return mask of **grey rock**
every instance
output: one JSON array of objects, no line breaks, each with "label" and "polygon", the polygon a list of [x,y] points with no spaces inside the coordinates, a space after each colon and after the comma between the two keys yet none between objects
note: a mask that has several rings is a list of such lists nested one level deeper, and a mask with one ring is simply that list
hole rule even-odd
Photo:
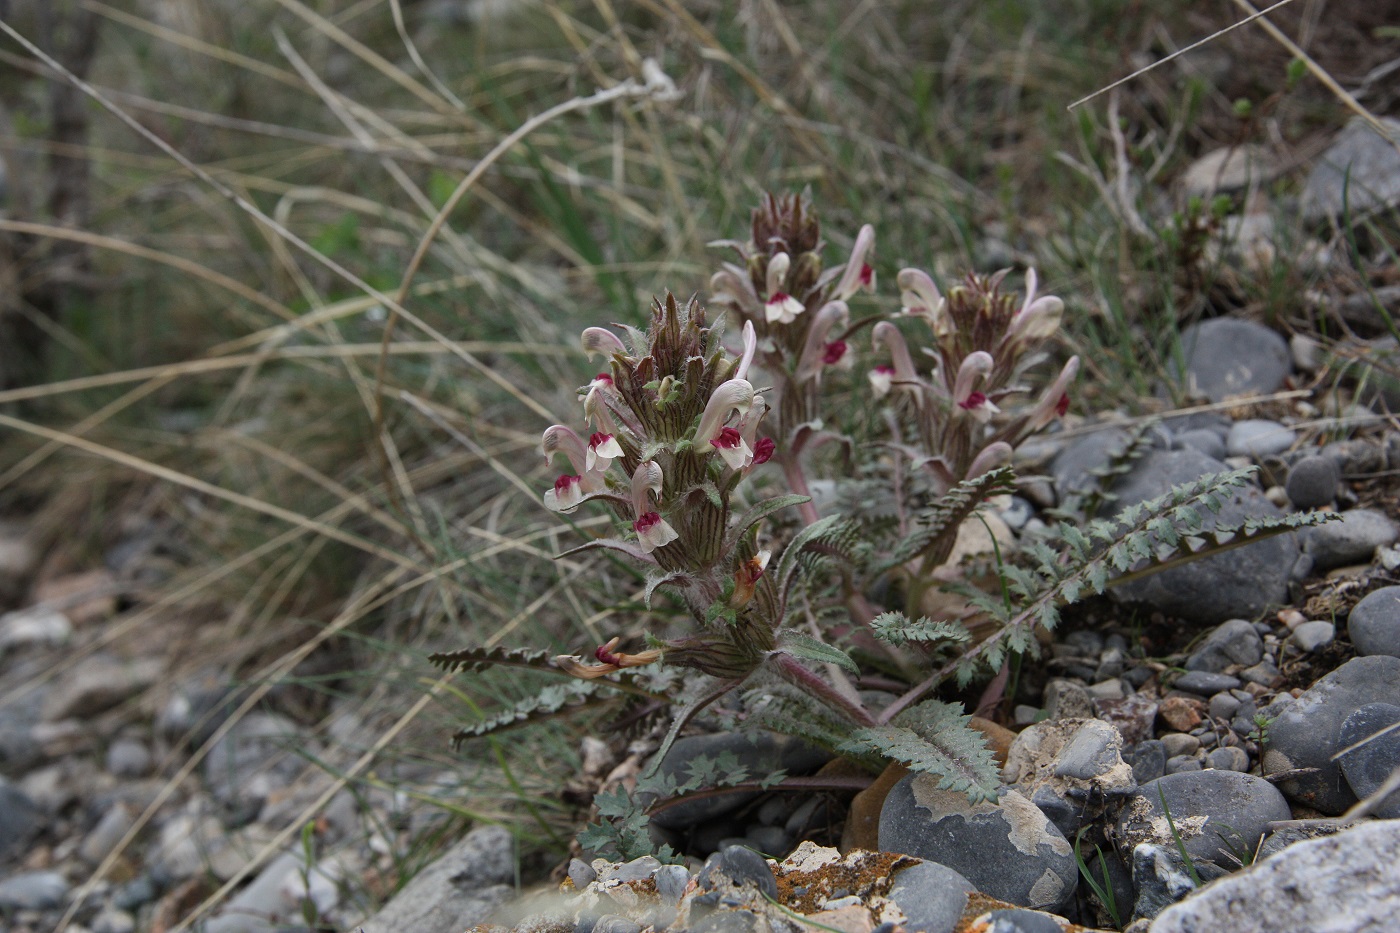
[{"label": "grey rock", "polygon": [[[1339,759],[1342,771],[1350,787],[1359,799],[1365,799],[1378,792],[1394,771],[1400,767],[1400,727],[1379,736],[1381,731],[1400,725],[1400,706],[1376,702],[1359,708],[1344,720],[1338,743],[1345,748],[1364,742],[1365,744],[1348,752]],[[1400,819],[1400,791],[1393,791],[1375,813],[1379,818]]]},{"label": "grey rock", "polygon": [[1347,212],[1356,217],[1393,205],[1400,199],[1400,154],[1396,151],[1395,142],[1400,139],[1400,120],[1385,117],[1379,118],[1387,136],[1382,136],[1366,121],[1358,117],[1350,121],[1321,156],[1306,180],[1302,196],[1303,215],[1310,222],[1340,218]]},{"label": "grey rock", "polygon": [[504,883],[514,879],[514,863],[512,839],[508,831],[501,827],[488,826],[473,829],[459,843],[420,872],[372,918],[362,925],[363,933],[398,933],[409,930],[419,933],[455,933],[483,921],[498,907],[513,895],[513,888]]},{"label": "grey rock", "polygon": [[1289,500],[1296,509],[1304,510],[1317,508],[1331,504],[1336,498],[1339,481],[1339,471],[1335,461],[1328,457],[1320,455],[1309,455],[1292,464],[1285,486]]},{"label": "grey rock", "polygon": [[153,658],[143,658],[127,661],[103,655],[95,655],[79,663],[59,679],[44,704],[43,719],[50,722],[71,718],[81,718],[104,712],[144,691],[163,675],[164,662]]},{"label": "grey rock", "polygon": [[1202,761],[1193,755],[1176,755],[1168,758],[1164,767],[1165,775],[1174,775],[1184,773],[1201,771],[1203,768]]},{"label": "grey rock", "polygon": [[0,864],[21,853],[30,840],[37,835],[44,825],[45,819],[43,812],[22,790],[0,776]]},{"label": "grey rock", "polygon": [[1400,586],[1388,586],[1373,591],[1356,604],[1349,616],[1347,624],[1348,634],[1360,655],[1380,655],[1400,657]]},{"label": "grey rock", "polygon": [[1226,442],[1219,432],[1208,429],[1198,428],[1181,432],[1173,436],[1178,448],[1192,448],[1214,459],[1223,459],[1227,454]]},{"label": "grey rock", "polygon": [[597,918],[593,928],[593,933],[640,933],[643,925],[626,917],[610,914]]},{"label": "grey rock", "polygon": [[[1197,889],[1176,848],[1152,843],[1139,843],[1132,850],[1132,872],[1133,886],[1137,894],[1132,915],[1137,918],[1154,918],[1168,906],[1180,901]],[[1194,866],[1200,877],[1202,867],[1211,868],[1210,862]]]},{"label": "grey rock", "polygon": [[1138,742],[1133,750],[1132,763],[1134,779],[1140,785],[1164,776],[1167,757],[1163,744],[1160,740],[1149,739]]},{"label": "grey rock", "polygon": [[322,916],[335,907],[339,899],[338,878],[318,865],[307,865],[302,852],[284,852],[262,869],[250,884],[241,890],[206,923],[205,933],[272,933],[291,921],[300,921],[307,905],[313,906],[317,916]]},{"label": "grey rock", "polygon": [[591,865],[578,858],[572,858],[567,869],[567,876],[574,885],[576,889],[581,890],[597,879],[597,873]]},{"label": "grey rock", "polygon": [[1350,564],[1370,562],[1377,548],[1394,543],[1397,538],[1397,528],[1394,522],[1382,513],[1368,509],[1353,509],[1342,513],[1340,519],[1307,529],[1304,535],[1304,552],[1313,559],[1315,573]]},{"label": "grey rock", "polygon": [[1121,797],[1136,787],[1132,769],[1122,758],[1123,742],[1121,734],[1108,723],[1095,719],[1053,720],[1032,725],[1017,735],[1009,748],[1003,778],[1038,806],[1064,836],[1070,837],[1088,820],[1102,813],[1109,798]]},{"label": "grey rock", "polygon": [[110,907],[99,912],[90,923],[91,933],[134,933],[136,926],[136,918],[130,913],[124,910]]},{"label": "grey rock", "polygon": [[1350,933],[1387,933],[1395,929],[1395,918],[1400,915],[1400,873],[1393,868],[1400,859],[1400,821],[1373,821],[1329,837],[1300,842],[1229,877],[1220,879],[1194,896],[1164,910],[1153,923],[1152,933],[1196,933],[1219,930],[1234,933],[1319,933],[1344,930]]},{"label": "grey rock", "polygon": [[776,899],[778,895],[776,880],[772,870],[762,855],[747,847],[735,845],[723,848],[708,859],[705,867],[698,876],[698,885],[703,890],[710,890],[723,886],[726,882],[735,886],[752,886],[767,898]]},{"label": "grey rock", "polygon": [[1104,649],[1105,645],[1104,637],[1098,632],[1087,629],[1080,629],[1066,634],[1063,639],[1063,644],[1073,650],[1078,657],[1091,657],[1099,655]]},{"label": "grey rock", "polygon": [[746,844],[753,849],[766,855],[781,859],[785,856],[791,847],[791,839],[784,827],[772,826],[753,826],[745,834]]},{"label": "grey rock", "polygon": [[1196,736],[1185,733],[1164,733],[1159,740],[1168,758],[1193,755],[1201,746],[1200,739]]},{"label": "grey rock", "polygon": [[1049,720],[1068,719],[1085,719],[1094,717],[1094,706],[1092,698],[1084,686],[1070,681],[1059,679],[1054,679],[1048,682],[1043,692],[1042,701]]},{"label": "grey rock", "polygon": [[1176,844],[1166,817],[1168,811],[1189,857],[1199,861],[1211,861],[1226,867],[1234,867],[1232,847],[1237,851],[1253,851],[1269,822],[1290,819],[1291,813],[1286,800],[1267,780],[1251,775],[1227,770],[1201,770],[1167,775],[1142,787],[1126,801],[1118,822],[1116,837],[1127,855],[1137,845],[1144,842],[1175,849]]},{"label": "grey rock", "polygon": [[221,803],[233,808],[248,808],[253,812],[271,792],[291,783],[307,765],[300,753],[312,746],[308,734],[288,718],[272,713],[252,712],[236,723],[211,749],[204,763],[205,781],[210,790]]},{"label": "grey rock", "polygon": [[1226,439],[1227,455],[1234,457],[1249,457],[1257,459],[1287,451],[1296,441],[1296,434],[1289,428],[1275,421],[1260,419],[1247,419],[1234,423]]},{"label": "grey rock", "polygon": [[1331,645],[1335,638],[1335,627],[1332,623],[1321,620],[1313,620],[1299,624],[1292,632],[1291,637],[1293,642],[1302,650],[1309,653],[1319,651]]},{"label": "grey rock", "polygon": [[[830,754],[792,737],[773,734],[716,733],[682,738],[674,743],[660,766],[660,773],[677,777],[687,770],[691,762],[702,756],[714,757],[731,752],[749,774],[761,777],[779,770],[795,775],[810,773],[829,760]],[[677,805],[654,815],[652,822],[666,829],[683,829],[715,818],[753,800],[758,795],[735,793]]]},{"label": "grey rock", "polygon": [[616,881],[627,883],[644,881],[653,877],[655,872],[663,864],[653,856],[642,856],[635,859],[614,865],[604,870],[599,877],[603,882]]},{"label": "grey rock", "polygon": [[152,770],[153,764],[152,756],[146,743],[130,738],[123,738],[115,741],[108,748],[106,758],[106,770],[117,777],[128,778],[137,778],[146,776]]},{"label": "grey rock", "polygon": [[1056,456],[1051,466],[1051,472],[1059,498],[1063,501],[1066,496],[1085,492],[1094,488],[1098,484],[1093,472],[1107,466],[1113,457],[1126,446],[1129,436],[1123,428],[1111,427],[1075,439]]},{"label": "grey rock", "polygon": [[663,865],[654,872],[653,881],[664,904],[668,906],[675,906],[683,895],[690,880],[691,874],[683,865]]},{"label": "grey rock", "polygon": [[1238,678],[1228,675],[1198,670],[1186,672],[1172,683],[1173,688],[1205,697],[1211,696],[1219,692],[1235,689],[1241,687],[1241,682]]},{"label": "grey rock", "polygon": [[1266,659],[1257,664],[1252,666],[1240,672],[1241,678],[1247,682],[1259,684],[1268,687],[1274,686],[1281,674],[1277,666],[1270,660]]},{"label": "grey rock", "polygon": [[1186,328],[1180,333],[1185,367],[1180,379],[1190,394],[1203,396],[1213,403],[1228,397],[1270,393],[1280,388],[1292,369],[1291,357],[1286,340],[1268,328],[1253,322],[1231,318],[1214,318]]},{"label": "grey rock", "polygon": [[0,709],[0,771],[12,774],[22,774],[43,760],[43,750],[32,733],[39,716],[41,698],[32,693],[23,697],[14,705]]},{"label": "grey rock", "polygon": [[760,924],[760,917],[752,911],[744,909],[717,911],[690,926],[690,933],[755,933]]},{"label": "grey rock", "polygon": [[53,647],[65,643],[73,632],[73,624],[64,613],[40,605],[0,616],[0,658],[10,651],[33,646]]},{"label": "grey rock", "polygon": [[72,886],[63,875],[55,871],[29,871],[11,875],[0,881],[0,910],[8,911],[21,910],[48,910],[60,907]]},{"label": "grey rock", "polygon": [[[1268,608],[1283,605],[1288,597],[1289,571],[1301,551],[1294,534],[1285,534],[1149,576],[1142,580],[1115,587],[1113,593],[1120,598],[1152,605],[1155,610],[1200,624],[1213,624],[1227,619],[1262,615]],[[1174,485],[1228,469],[1225,465],[1193,450],[1148,452],[1135,466],[1131,473],[1115,484],[1116,504],[1122,508],[1165,493]],[[1250,517],[1273,518],[1284,514],[1253,486],[1240,489],[1224,501],[1218,515],[1203,514],[1207,526],[1217,521],[1240,522]]]},{"label": "grey rock", "polygon": [[1248,754],[1241,748],[1237,746],[1217,748],[1206,754],[1206,765],[1213,769],[1240,772],[1248,771],[1250,763]]},{"label": "grey rock", "polygon": [[102,861],[114,848],[135,822],[136,814],[123,803],[117,802],[107,809],[97,823],[84,838],[78,850],[79,856],[90,865],[95,865]]},{"label": "grey rock", "polygon": [[1199,646],[1187,659],[1184,665],[1187,670],[1220,673],[1232,665],[1250,666],[1259,662],[1263,656],[1263,642],[1259,634],[1250,623],[1242,619],[1230,619],[1215,627],[1201,642]]},{"label": "grey rock", "polygon": [[1228,693],[1218,693],[1210,698],[1208,708],[1209,714],[1212,718],[1227,721],[1231,720],[1241,707],[1242,703],[1238,698]]},{"label": "grey rock", "polygon": [[1256,863],[1279,853],[1289,846],[1299,842],[1334,835],[1348,827],[1328,818],[1297,821],[1269,833],[1261,843],[1256,856]]},{"label": "grey rock", "polygon": [[131,912],[155,900],[160,895],[157,887],[150,875],[142,875],[117,887],[113,892],[111,902],[113,907],[119,910]]},{"label": "grey rock", "polygon": [[968,895],[976,892],[976,888],[964,877],[954,870],[936,862],[925,861],[900,870],[895,875],[887,897],[905,914],[907,921],[903,926],[911,933],[952,933],[962,916],[968,901]]},{"label": "grey rock", "polygon": [[1261,763],[1263,773],[1315,767],[1315,772],[1283,782],[1279,787],[1290,799],[1311,807],[1326,815],[1339,815],[1357,801],[1332,756],[1343,747],[1338,743],[1345,718],[1369,703],[1393,701],[1400,678],[1400,658],[1378,655],[1354,658],[1322,678],[1311,688],[1275,713],[1269,729],[1269,742]]},{"label": "grey rock", "polygon": [[996,802],[970,803],[965,793],[940,789],[936,777],[912,773],[897,783],[887,797],[880,815],[879,846],[882,851],[899,852],[934,861],[958,871],[983,893],[1022,906],[1055,909],[1069,902],[1077,887],[1078,873],[1071,846],[1037,806],[1017,791],[1003,788]]}]

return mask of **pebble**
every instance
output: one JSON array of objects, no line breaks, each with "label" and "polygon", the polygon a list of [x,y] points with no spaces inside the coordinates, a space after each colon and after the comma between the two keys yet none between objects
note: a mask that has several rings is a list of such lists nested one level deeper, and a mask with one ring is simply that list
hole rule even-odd
[{"label": "pebble", "polygon": [[130,913],[124,910],[109,907],[101,911],[92,919],[90,927],[92,933],[134,933],[136,926],[136,918]]},{"label": "pebble", "polygon": [[591,865],[578,858],[572,858],[567,869],[567,876],[577,889],[581,890],[597,879],[597,872]]},{"label": "pebble", "polygon": [[1192,755],[1179,755],[1168,758],[1164,767],[1164,775],[1171,775],[1202,770],[1203,766],[1199,758]]},{"label": "pebble", "polygon": [[[1374,738],[1381,731],[1400,723],[1400,706],[1384,703],[1363,705],[1344,720],[1339,738],[1339,745],[1344,748],[1366,742],[1339,758],[1343,775],[1358,798],[1365,799],[1376,793],[1400,764],[1400,728]],[[1390,794],[1375,813],[1379,818],[1392,819],[1400,818],[1400,790]]]},{"label": "pebble", "polygon": [[1201,746],[1200,739],[1196,736],[1179,732],[1177,733],[1167,733],[1161,736],[1159,740],[1168,759],[1186,755],[1193,755]]},{"label": "pebble", "polygon": [[37,566],[40,558],[38,551],[21,532],[7,524],[0,528],[0,604],[14,604],[30,586],[32,573]]},{"label": "pebble", "polygon": [[698,887],[703,891],[722,890],[727,887],[751,886],[766,898],[776,899],[778,894],[776,881],[771,868],[762,855],[745,846],[733,845],[724,848],[709,857],[697,878]]},{"label": "pebble", "polygon": [[1374,590],[1357,603],[1350,613],[1347,624],[1348,634],[1359,655],[1382,655],[1400,658],[1400,586],[1388,586]]},{"label": "pebble", "polygon": [[1270,329],[1254,322],[1230,317],[1218,317],[1184,328],[1180,336],[1185,365],[1183,381],[1188,391],[1216,403],[1230,397],[1274,392],[1281,387],[1292,369],[1291,355],[1286,340]]},{"label": "pebble", "polygon": [[1261,419],[1248,419],[1234,422],[1225,440],[1228,456],[1260,458],[1283,453],[1293,446],[1297,438],[1295,432],[1279,422]]},{"label": "pebble", "polygon": [[0,658],[8,652],[34,646],[51,647],[64,644],[72,636],[73,626],[67,615],[56,610],[36,606],[26,609],[8,613],[0,617]]},{"label": "pebble", "polygon": [[44,705],[43,718],[50,722],[72,718],[88,717],[105,712],[142,692],[160,679],[164,671],[164,664],[156,658],[144,658],[127,661],[97,654],[80,662],[60,678]]},{"label": "pebble", "polygon": [[1184,666],[1188,671],[1198,671],[1210,673],[1221,673],[1232,665],[1250,666],[1259,663],[1263,656],[1263,644],[1261,636],[1248,621],[1241,619],[1230,619],[1212,629],[1185,661]]},{"label": "pebble", "polygon": [[1054,910],[1070,902],[1078,883],[1078,872],[1071,845],[1035,804],[1015,790],[1003,789],[996,802],[970,803],[965,794],[938,788],[938,778],[912,773],[896,784],[887,797],[880,816],[879,849],[903,853],[941,863],[963,875],[984,894],[1022,906]]},{"label": "pebble", "polygon": [[1061,679],[1053,679],[1047,683],[1043,693],[1042,702],[1049,720],[1068,719],[1094,718],[1094,706],[1092,698],[1084,686],[1073,682]]},{"label": "pebble", "polygon": [[967,907],[969,894],[976,893],[976,888],[970,881],[952,869],[933,861],[924,861],[898,871],[894,876],[888,897],[906,916],[905,929],[925,933],[952,933]]},{"label": "pebble", "polygon": [[1395,203],[1400,197],[1400,153],[1396,153],[1394,140],[1400,137],[1400,120],[1387,117],[1379,118],[1390,140],[1377,133],[1367,121],[1356,116],[1341,130],[1328,148],[1317,159],[1305,183],[1301,199],[1305,219],[1311,223],[1342,216],[1345,212],[1356,218]]},{"label": "pebble", "polygon": [[1285,486],[1287,495],[1292,505],[1299,510],[1317,509],[1330,504],[1336,499],[1340,477],[1337,465],[1330,457],[1315,454],[1306,456],[1294,463],[1289,471]]},{"label": "pebble", "polygon": [[1357,801],[1332,756],[1342,748],[1339,742],[1343,723],[1349,715],[1367,704],[1393,701],[1400,678],[1400,658],[1382,655],[1353,658],[1321,679],[1296,699],[1283,706],[1274,717],[1269,729],[1269,742],[1261,763],[1263,773],[1309,768],[1317,770],[1282,783],[1279,787],[1290,799],[1313,808],[1326,815],[1339,815]]},{"label": "pebble", "polygon": [[1133,750],[1132,763],[1134,779],[1140,785],[1156,779],[1164,774],[1167,757],[1163,741],[1154,739],[1139,741]]},{"label": "pebble", "polygon": [[1298,626],[1292,631],[1291,640],[1302,650],[1309,653],[1318,652],[1328,647],[1333,643],[1335,636],[1335,626],[1330,622],[1319,620],[1305,622]]},{"label": "pebble", "polygon": [[117,845],[134,823],[136,814],[123,803],[118,802],[107,809],[101,818],[84,839],[78,851],[79,857],[91,865],[95,865],[102,861]]},{"label": "pebble", "polygon": [[1228,721],[1233,718],[1240,708],[1242,704],[1241,700],[1228,693],[1219,693],[1210,698],[1208,709],[1211,718]]},{"label": "pebble", "polygon": [[1304,552],[1313,559],[1314,571],[1321,572],[1350,564],[1370,562],[1378,548],[1393,544],[1397,538],[1397,525],[1383,513],[1369,509],[1353,509],[1342,513],[1340,519],[1307,529],[1304,538]]},{"label": "pebble", "polygon": [[11,875],[0,881],[0,910],[49,910],[61,906],[71,886],[63,875],[54,871],[30,871]]},{"label": "pebble", "polygon": [[20,853],[32,837],[38,834],[44,823],[44,814],[30,797],[4,777],[0,777],[0,864]]},{"label": "pebble", "polygon": [[512,837],[504,827],[487,826],[473,829],[458,843],[420,872],[372,917],[356,929],[365,933],[457,933],[485,920],[501,904],[514,894],[515,861]]},{"label": "pebble", "polygon": [[1195,883],[1182,863],[1177,850],[1166,846],[1144,842],[1136,845],[1132,851],[1132,880],[1136,895],[1133,911],[1133,917],[1149,920],[1159,915],[1166,907],[1183,899],[1196,889]]},{"label": "pebble", "polygon": [[1143,786],[1127,799],[1118,822],[1116,837],[1125,854],[1131,854],[1134,846],[1144,842],[1175,848],[1176,843],[1165,815],[1168,811],[1187,854],[1195,860],[1212,861],[1223,867],[1233,867],[1231,849],[1252,852],[1262,837],[1268,823],[1292,818],[1288,803],[1273,785],[1259,777],[1230,770],[1202,770],[1170,774]]},{"label": "pebble", "polygon": [[1213,749],[1206,756],[1206,765],[1211,769],[1245,772],[1249,770],[1250,764],[1249,756],[1245,750],[1237,746]]},{"label": "pebble", "polygon": [[1400,874],[1394,867],[1400,860],[1400,821],[1386,820],[1362,823],[1336,835],[1295,843],[1277,854],[1217,882],[1159,914],[1151,927],[1153,933],[1201,933],[1205,931],[1228,931],[1232,933],[1276,933],[1280,931],[1353,931],[1357,933],[1385,933],[1395,928],[1395,920],[1400,914]]},{"label": "pebble", "polygon": [[147,744],[136,739],[122,738],[112,743],[107,750],[106,761],[106,770],[115,776],[123,778],[142,778],[151,772],[153,765],[152,757]]},{"label": "pebble", "polygon": [[1179,448],[1189,447],[1217,460],[1223,459],[1227,454],[1226,444],[1220,433],[1209,429],[1198,428],[1183,431],[1174,435],[1174,439]]},{"label": "pebble", "polygon": [[1234,676],[1198,670],[1191,670],[1177,678],[1172,684],[1173,688],[1205,697],[1240,687],[1242,682]]}]

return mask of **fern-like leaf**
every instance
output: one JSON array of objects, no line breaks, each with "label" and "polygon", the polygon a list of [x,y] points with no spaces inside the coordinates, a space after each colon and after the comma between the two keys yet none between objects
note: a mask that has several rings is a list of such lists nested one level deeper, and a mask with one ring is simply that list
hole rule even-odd
[{"label": "fern-like leaf", "polygon": [[994,496],[1014,491],[1014,474],[1009,467],[1000,467],[978,477],[960,482],[941,497],[937,502],[914,518],[917,527],[896,546],[878,569],[883,571],[903,564],[922,554],[927,554],[930,565],[937,566],[943,563],[951,552],[958,528],[981,504]]},{"label": "fern-like leaf", "polygon": [[912,642],[926,643],[941,642],[965,643],[972,637],[965,626],[955,621],[933,621],[923,616],[913,623],[902,612],[892,611],[879,614],[871,622],[871,632],[878,638],[892,645],[899,646]]},{"label": "fern-like leaf", "polygon": [[583,708],[616,699],[616,693],[603,694],[592,681],[571,681],[564,684],[552,685],[478,723],[463,727],[452,736],[453,748],[459,747],[467,740],[489,734],[493,734],[576,712]]},{"label": "fern-like leaf", "polygon": [[553,653],[547,650],[533,649],[509,649],[497,647],[471,647],[455,651],[429,654],[429,662],[446,670],[480,671],[493,666],[502,666],[529,669],[558,676],[562,673],[550,663]]},{"label": "fern-like leaf", "polygon": [[925,702],[901,712],[891,724],[856,729],[837,751],[858,755],[874,754],[901,762],[913,770],[937,776],[940,787],[965,793],[972,801],[996,799],[999,782],[999,770],[983,736],[968,725],[971,717],[955,705],[934,700]]}]

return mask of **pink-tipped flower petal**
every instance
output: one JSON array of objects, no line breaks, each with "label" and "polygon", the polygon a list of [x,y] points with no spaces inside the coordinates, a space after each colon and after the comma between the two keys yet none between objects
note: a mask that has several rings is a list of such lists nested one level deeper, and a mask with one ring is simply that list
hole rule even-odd
[{"label": "pink-tipped flower petal", "polygon": [[753,446],[753,456],[752,465],[755,466],[765,463],[770,460],[776,451],[776,444],[775,439],[765,436],[758,439]]},{"label": "pink-tipped flower petal", "polygon": [[1080,367],[1080,360],[1078,356],[1073,356],[1068,360],[1055,380],[1042,394],[1027,419],[1027,430],[1033,432],[1039,430],[1049,424],[1054,418],[1063,416],[1069,407],[1068,387],[1075,378]]},{"label": "pink-tipped flower petal", "polygon": [[837,300],[847,300],[863,288],[873,291],[874,283],[873,269],[866,263],[865,258],[874,243],[874,228],[867,224],[862,226],[857,236],[849,259],[833,294]]},{"label": "pink-tipped flower petal", "polygon": [[951,333],[954,328],[951,318],[945,311],[946,301],[929,275],[919,269],[907,268],[898,272],[897,283],[900,288],[903,313],[923,318],[927,321],[935,336],[941,338]]},{"label": "pink-tipped flower petal", "polygon": [[766,272],[766,291],[770,296],[775,293],[784,292],[787,274],[791,264],[791,260],[788,254],[779,252],[769,259]]},{"label": "pink-tipped flower petal", "polygon": [[638,536],[639,544],[644,552],[649,553],[676,540],[679,536],[672,526],[657,512],[653,511],[644,514],[632,524]]},{"label": "pink-tipped flower petal", "polygon": [[790,324],[806,309],[803,303],[785,292],[777,291],[771,293],[765,304],[765,319],[767,323]]},{"label": "pink-tipped flower petal", "polygon": [[734,428],[726,427],[721,429],[711,443],[714,448],[729,467],[735,470],[742,470],[752,462],[753,454],[752,450],[739,431]]},{"label": "pink-tipped flower petal", "polygon": [[849,325],[849,309],[844,301],[835,300],[825,304],[816,312],[809,326],[807,336],[799,358],[795,374],[798,382],[806,382],[818,376],[823,368],[823,358],[827,350],[827,338],[834,331],[839,329],[844,331]]},{"label": "pink-tipped flower petal", "polygon": [[867,374],[874,394],[877,399],[882,399],[890,393],[896,373],[894,367],[882,365],[876,367]]},{"label": "pink-tipped flower petal", "polygon": [[732,379],[720,384],[714,389],[707,403],[698,426],[694,442],[697,447],[702,449],[716,437],[731,413],[737,411],[742,414],[751,408],[754,398],[754,387],[745,379]]},{"label": "pink-tipped flower petal", "polygon": [[552,511],[565,512],[571,511],[581,503],[584,493],[582,487],[582,477],[577,475],[561,475],[555,482],[553,488],[545,492],[543,497],[544,505]]},{"label": "pink-tipped flower petal", "polygon": [[983,379],[993,370],[995,362],[992,356],[987,352],[979,350],[968,354],[963,360],[957,374],[953,392],[953,401],[963,408],[969,407],[965,404],[974,391],[978,382]]},{"label": "pink-tipped flower petal", "polygon": [[581,344],[584,351],[590,358],[596,353],[607,357],[617,353],[626,354],[626,348],[620,338],[610,331],[600,327],[587,327],[581,334]]},{"label": "pink-tipped flower petal", "polygon": [[610,466],[613,460],[623,456],[623,451],[615,436],[609,433],[596,432],[590,436],[587,451],[587,469],[591,472],[599,472],[606,471]]}]

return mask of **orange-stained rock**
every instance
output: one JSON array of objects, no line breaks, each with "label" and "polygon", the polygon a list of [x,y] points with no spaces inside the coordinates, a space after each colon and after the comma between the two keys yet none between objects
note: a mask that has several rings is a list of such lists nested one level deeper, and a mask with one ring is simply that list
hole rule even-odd
[{"label": "orange-stained rock", "polygon": [[852,800],[840,847],[843,853],[859,849],[878,850],[878,836],[880,812],[888,793],[899,780],[909,773],[909,769],[898,763],[891,763],[872,785],[859,793]]},{"label": "orange-stained rock", "polygon": [[1202,701],[1182,696],[1172,696],[1164,700],[1159,707],[1158,714],[1161,719],[1174,729],[1181,732],[1188,732],[1202,722],[1202,715],[1206,710],[1206,706]]}]

